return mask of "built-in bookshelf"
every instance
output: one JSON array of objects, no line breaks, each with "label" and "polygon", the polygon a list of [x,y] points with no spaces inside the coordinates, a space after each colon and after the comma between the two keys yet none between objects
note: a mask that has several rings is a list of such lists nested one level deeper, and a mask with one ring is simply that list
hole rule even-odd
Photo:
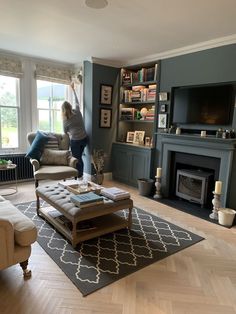
[{"label": "built-in bookshelf", "polygon": [[[159,83],[159,76],[160,66],[159,62],[145,64],[121,69],[120,82],[120,101],[118,118],[117,139],[118,142],[127,142],[128,134],[136,131],[140,131],[144,132],[144,138],[139,142],[140,146],[153,146],[155,127],[157,116],[157,111]],[[132,145],[131,141],[128,142]]]}]

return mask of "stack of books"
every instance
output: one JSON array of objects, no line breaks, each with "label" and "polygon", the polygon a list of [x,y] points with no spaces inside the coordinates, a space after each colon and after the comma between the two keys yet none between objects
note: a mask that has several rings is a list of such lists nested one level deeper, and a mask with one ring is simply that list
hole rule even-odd
[{"label": "stack of books", "polygon": [[92,206],[103,203],[104,201],[103,197],[98,195],[93,192],[88,192],[88,193],[76,195],[72,195],[70,198],[71,201],[77,206],[81,208],[83,208],[87,207]]},{"label": "stack of books", "polygon": [[145,119],[150,121],[154,121],[155,115],[155,106],[152,106],[152,108],[148,110],[146,115],[145,118]]},{"label": "stack of books", "polygon": [[120,189],[116,187],[112,187],[110,188],[105,188],[101,190],[101,194],[106,197],[112,200],[116,201],[125,199],[130,198],[130,193],[121,189]]},{"label": "stack of books", "polygon": [[155,101],[156,97],[156,86],[154,83],[153,85],[149,85],[148,90],[147,97],[147,101]]}]

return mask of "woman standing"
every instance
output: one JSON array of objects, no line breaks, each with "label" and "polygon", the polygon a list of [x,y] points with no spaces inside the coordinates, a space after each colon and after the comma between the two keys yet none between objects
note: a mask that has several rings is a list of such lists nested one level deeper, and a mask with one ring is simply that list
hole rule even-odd
[{"label": "woman standing", "polygon": [[87,144],[88,140],[87,135],[85,129],[83,118],[80,109],[80,105],[74,87],[74,83],[72,83],[71,86],[74,93],[76,104],[76,109],[73,111],[72,106],[69,102],[65,101],[64,102],[61,107],[62,111],[63,124],[64,132],[69,134],[70,138],[70,142],[71,150],[73,156],[78,159],[77,167],[78,173],[78,177],[81,178],[83,177],[84,164],[83,163],[82,156],[84,149]]}]

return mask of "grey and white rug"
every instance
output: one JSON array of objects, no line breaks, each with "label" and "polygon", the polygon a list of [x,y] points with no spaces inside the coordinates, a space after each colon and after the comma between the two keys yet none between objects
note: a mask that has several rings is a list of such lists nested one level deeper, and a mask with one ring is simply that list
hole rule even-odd
[{"label": "grey and white rug", "polygon": [[[203,240],[203,238],[156,216],[150,214],[138,208],[133,208],[133,219],[132,230],[124,229],[81,243],[74,249],[68,241],[43,219],[36,215],[36,202],[27,202],[16,206],[37,225],[38,231],[38,242],[47,253],[78,288],[84,296],[89,294],[140,269]],[[127,218],[128,211],[122,210],[119,214]],[[41,206],[49,206],[47,203],[43,202]]]}]

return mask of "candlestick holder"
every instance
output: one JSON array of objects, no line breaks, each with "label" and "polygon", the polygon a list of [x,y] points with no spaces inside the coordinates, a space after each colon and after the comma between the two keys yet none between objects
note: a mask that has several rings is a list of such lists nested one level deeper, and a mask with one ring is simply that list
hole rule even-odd
[{"label": "candlestick holder", "polygon": [[161,177],[159,177],[155,176],[156,181],[155,184],[156,189],[155,193],[153,197],[154,199],[158,199],[162,198],[161,189]]},{"label": "candlestick holder", "polygon": [[212,219],[218,220],[218,211],[221,206],[221,202],[220,200],[221,194],[215,193],[215,191],[213,191],[214,196],[212,200],[213,208],[212,213],[208,216]]}]

